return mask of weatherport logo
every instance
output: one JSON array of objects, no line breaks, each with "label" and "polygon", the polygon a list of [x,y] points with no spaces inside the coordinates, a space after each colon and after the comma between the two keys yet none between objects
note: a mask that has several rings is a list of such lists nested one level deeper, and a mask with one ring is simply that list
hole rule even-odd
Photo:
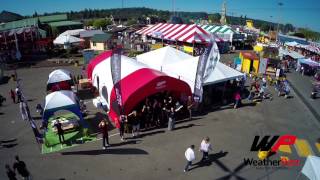
[{"label": "weatherport logo", "polygon": [[[269,157],[277,153],[281,145],[289,145],[289,146],[294,144],[297,138],[296,136],[292,135],[272,136],[268,135],[263,137],[261,141],[259,143],[260,137],[261,136],[255,136],[251,147],[250,151],[254,152],[258,152],[258,159],[250,158],[244,158],[244,164],[247,165],[253,166],[258,168],[261,167],[285,167],[300,166],[300,160],[296,159],[292,159],[282,158],[278,160],[270,160]],[[271,139],[269,138],[272,137]]]}]

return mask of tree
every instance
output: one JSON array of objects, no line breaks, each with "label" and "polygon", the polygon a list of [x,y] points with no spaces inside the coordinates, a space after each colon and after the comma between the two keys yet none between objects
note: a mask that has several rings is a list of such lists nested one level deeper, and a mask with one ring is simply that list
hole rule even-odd
[{"label": "tree", "polygon": [[211,14],[208,16],[209,22],[214,23],[219,23],[220,22],[220,18],[221,18],[220,14],[216,13],[217,14]]},{"label": "tree", "polygon": [[131,19],[127,21],[127,26],[129,26],[133,25],[137,23],[137,20],[135,19]]},{"label": "tree", "polygon": [[38,13],[35,11],[33,15],[33,17],[38,17]]},{"label": "tree", "polygon": [[294,30],[294,26],[291,24],[285,24],[283,28],[283,31],[286,33],[295,31]]},{"label": "tree", "polygon": [[84,24],[86,26],[93,26],[94,20],[87,20],[89,21],[85,21]]},{"label": "tree", "polygon": [[262,23],[260,27],[261,30],[265,32],[268,32],[270,28],[270,26],[266,23]]},{"label": "tree", "polygon": [[111,20],[109,19],[97,19],[93,21],[93,26],[96,28],[105,28],[106,26],[111,24]]}]

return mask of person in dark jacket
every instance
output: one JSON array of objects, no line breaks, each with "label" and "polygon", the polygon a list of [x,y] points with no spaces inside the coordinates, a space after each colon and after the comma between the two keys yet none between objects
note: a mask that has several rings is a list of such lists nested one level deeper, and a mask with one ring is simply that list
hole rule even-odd
[{"label": "person in dark jacket", "polygon": [[[103,149],[106,149],[107,146],[109,146],[108,131],[108,122],[104,119],[98,124],[100,125],[98,125],[102,134]],[[105,144],[106,143],[108,144]]]},{"label": "person in dark jacket", "polygon": [[25,163],[23,162],[25,161],[21,161],[18,156],[15,156],[15,162],[13,166],[14,172],[17,170],[19,174],[23,177],[23,179],[27,180],[31,179],[29,171],[28,171]]},{"label": "person in dark jacket", "polygon": [[56,120],[55,125],[54,123],[54,127],[58,128],[57,129],[57,131],[59,138],[60,143],[64,143],[65,142],[64,135],[64,130],[62,129],[62,125],[59,120]]}]

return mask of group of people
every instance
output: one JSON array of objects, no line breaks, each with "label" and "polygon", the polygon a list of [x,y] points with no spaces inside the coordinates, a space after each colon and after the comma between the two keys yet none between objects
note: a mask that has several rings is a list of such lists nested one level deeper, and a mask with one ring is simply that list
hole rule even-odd
[{"label": "group of people", "polygon": [[[199,151],[202,152],[202,159],[199,161],[202,162],[209,160],[209,151],[212,151],[212,148],[209,137],[207,137],[203,139],[200,144]],[[187,161],[187,163],[184,169],[184,172],[188,172],[190,170],[190,166],[192,166],[192,160],[193,162],[196,158],[194,150],[195,149],[195,145],[191,145],[185,152],[185,157]]]},{"label": "group of people", "polygon": [[[187,112],[191,121],[192,115],[192,110],[194,106],[194,103],[191,96],[188,97],[186,101],[182,103],[174,98],[168,93],[160,93],[156,95],[147,98],[127,115],[121,115],[119,119],[119,132],[121,141],[125,141],[124,133],[131,133],[133,137],[139,136],[141,130],[147,130],[153,128],[159,128],[163,127],[167,124],[168,131],[174,130],[176,120],[181,117]],[[100,131],[103,137],[103,149],[109,146],[108,135],[108,121],[104,118],[99,124]]]},{"label": "group of people", "polygon": [[122,116],[120,119],[120,126],[132,125],[132,130],[133,136],[138,135],[140,128],[147,130],[154,127],[164,127],[167,123],[169,132],[174,129],[176,119],[184,115],[184,110],[188,110],[189,114],[189,118],[191,119],[191,113],[193,106],[193,101],[191,95],[184,103],[174,98],[168,93],[163,94],[158,94],[152,97],[146,98],[144,102],[130,113],[126,116]]},{"label": "group of people", "polygon": [[6,164],[5,167],[7,176],[9,179],[10,180],[17,180],[17,173],[25,180],[30,180],[31,178],[30,172],[28,170],[24,161],[20,160],[19,156],[15,156],[15,161],[12,168],[11,168],[9,164]]}]

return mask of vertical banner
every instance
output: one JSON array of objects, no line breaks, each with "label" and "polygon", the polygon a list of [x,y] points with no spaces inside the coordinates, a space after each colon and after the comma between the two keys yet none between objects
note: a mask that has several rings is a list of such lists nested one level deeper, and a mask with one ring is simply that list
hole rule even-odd
[{"label": "vertical banner", "polygon": [[205,50],[203,54],[199,57],[199,61],[198,61],[196,77],[195,81],[194,94],[194,101],[200,103],[198,102],[202,102],[203,86],[203,79],[207,62],[210,54],[211,49],[212,50],[213,45],[211,42]]},{"label": "vertical banner", "polygon": [[204,52],[199,58],[195,82],[194,93],[194,101],[200,103],[198,102],[202,102],[203,88],[203,83],[205,79],[209,77],[209,76],[215,68],[218,61],[219,61],[220,57],[220,56],[217,44],[216,44],[214,39],[211,35],[209,45],[206,47]]},{"label": "vertical banner", "polygon": [[118,115],[122,115],[123,113],[122,105],[121,88],[120,79],[121,81],[121,49],[116,48],[118,49],[113,50],[110,63],[111,63],[111,70],[112,78],[116,95],[116,102],[112,102],[111,106],[112,105],[116,111]]},{"label": "vertical banner", "polygon": [[268,61],[268,59],[264,58],[261,58],[259,62],[259,73],[263,74],[267,73],[266,72]]}]

